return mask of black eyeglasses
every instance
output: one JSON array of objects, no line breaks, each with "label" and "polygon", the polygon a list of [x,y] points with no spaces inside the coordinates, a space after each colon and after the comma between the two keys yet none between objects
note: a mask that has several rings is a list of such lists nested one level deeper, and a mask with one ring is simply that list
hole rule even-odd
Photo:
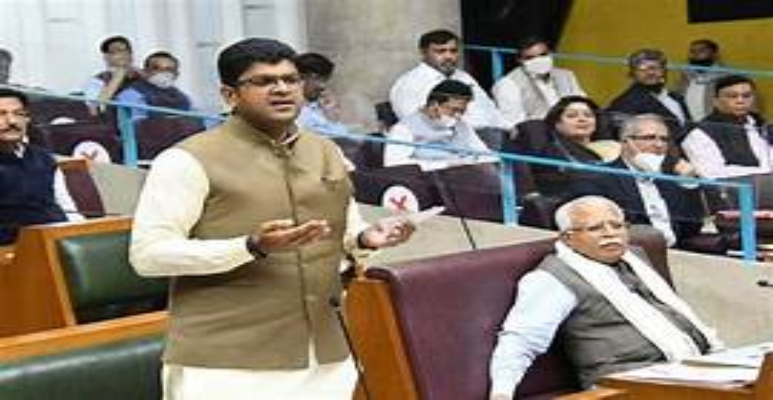
[{"label": "black eyeglasses", "polygon": [[598,234],[603,233],[605,229],[609,229],[611,231],[618,232],[628,228],[629,223],[624,221],[610,220],[608,221],[604,221],[594,224],[585,226],[581,226],[570,228],[569,231],[580,232],[584,232],[592,234]]},{"label": "black eyeglasses", "polygon": [[664,136],[652,134],[649,134],[645,135],[637,135],[629,136],[633,139],[643,141],[652,142],[657,140],[666,143],[670,140],[668,136]]},{"label": "black eyeglasses", "polygon": [[290,88],[294,88],[300,85],[303,80],[299,74],[289,74],[287,75],[274,76],[266,75],[260,75],[242,79],[236,82],[236,86],[251,86],[263,89],[273,89],[277,88],[282,84]]}]

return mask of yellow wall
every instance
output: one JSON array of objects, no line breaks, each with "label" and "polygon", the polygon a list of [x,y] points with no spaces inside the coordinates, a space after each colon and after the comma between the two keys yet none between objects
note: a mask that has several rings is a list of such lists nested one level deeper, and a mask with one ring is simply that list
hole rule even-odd
[{"label": "yellow wall", "polygon": [[[691,40],[699,38],[709,38],[719,42],[723,60],[729,67],[758,70],[773,70],[773,52],[770,47],[773,40],[773,19],[760,19],[734,22],[687,24],[687,5],[685,0],[576,0],[567,22],[558,51],[564,53],[580,53],[611,57],[624,57],[638,49],[648,47],[661,49],[668,55],[671,62],[685,63],[688,45]],[[559,63],[574,70],[588,94],[604,106],[630,83],[626,76],[627,69],[621,65],[598,64],[588,61],[574,61],[564,60]],[[769,119],[773,119],[773,77],[754,77],[760,90],[761,97],[768,99],[762,113]],[[669,83],[675,84],[678,76],[672,72]]]}]

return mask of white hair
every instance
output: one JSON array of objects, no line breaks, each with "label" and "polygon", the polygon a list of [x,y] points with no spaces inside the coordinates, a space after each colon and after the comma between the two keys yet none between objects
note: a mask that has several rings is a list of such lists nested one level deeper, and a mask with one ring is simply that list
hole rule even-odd
[{"label": "white hair", "polygon": [[620,139],[624,140],[639,134],[641,124],[645,122],[653,122],[662,126],[666,132],[668,132],[668,128],[663,118],[657,114],[647,113],[627,117],[623,122],[620,129]]},{"label": "white hair", "polygon": [[606,197],[594,195],[589,195],[574,199],[560,206],[556,211],[554,215],[555,222],[560,232],[565,232],[573,229],[573,215],[576,209],[583,207],[594,206],[606,207],[613,210],[622,217],[624,213],[616,203]]}]

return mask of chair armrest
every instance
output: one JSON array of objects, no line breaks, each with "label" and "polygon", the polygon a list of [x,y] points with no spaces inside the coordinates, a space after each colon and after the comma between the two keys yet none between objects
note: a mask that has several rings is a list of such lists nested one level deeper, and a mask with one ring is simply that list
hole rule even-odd
[{"label": "chair armrest", "polygon": [[627,390],[602,387],[598,387],[596,388],[568,395],[556,397],[557,400],[584,400],[607,399],[622,399],[627,398],[628,393]]}]

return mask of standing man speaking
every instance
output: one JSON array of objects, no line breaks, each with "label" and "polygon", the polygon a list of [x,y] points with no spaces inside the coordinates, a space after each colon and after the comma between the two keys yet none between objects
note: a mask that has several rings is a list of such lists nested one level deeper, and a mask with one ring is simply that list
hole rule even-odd
[{"label": "standing man speaking", "polygon": [[349,399],[356,379],[344,338],[329,300],[341,296],[339,269],[345,254],[395,245],[408,239],[414,226],[393,218],[368,226],[359,218],[343,157],[333,142],[296,128],[295,121],[302,104],[302,80],[294,63],[295,51],[275,40],[251,38],[233,44],[220,53],[218,63],[222,96],[233,111],[224,124],[211,131],[192,137],[158,156],[149,174],[135,216],[131,249],[132,263],[142,276],[171,276],[170,323],[164,360],[165,400],[232,399]]}]

